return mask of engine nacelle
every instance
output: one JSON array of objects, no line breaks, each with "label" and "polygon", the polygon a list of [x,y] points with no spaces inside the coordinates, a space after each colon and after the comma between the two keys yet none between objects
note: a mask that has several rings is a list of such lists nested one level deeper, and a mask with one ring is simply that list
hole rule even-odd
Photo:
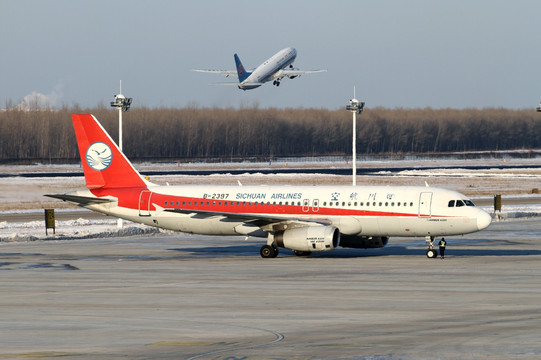
[{"label": "engine nacelle", "polygon": [[274,233],[274,238],[275,244],[279,247],[286,248],[297,251],[310,252],[330,251],[335,249],[340,241],[340,233],[337,227],[331,226],[308,226],[306,227],[296,228]]},{"label": "engine nacelle", "polygon": [[372,248],[381,248],[387,245],[389,238],[387,237],[373,237],[365,236],[347,235],[341,234],[340,241],[340,246],[347,248],[356,248],[360,249],[361,248],[365,249]]}]

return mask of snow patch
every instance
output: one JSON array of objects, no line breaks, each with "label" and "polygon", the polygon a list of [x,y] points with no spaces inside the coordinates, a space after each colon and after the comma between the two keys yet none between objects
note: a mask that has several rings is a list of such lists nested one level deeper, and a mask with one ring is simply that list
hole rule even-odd
[{"label": "snow patch", "polygon": [[48,229],[46,235],[44,221],[37,221],[14,223],[0,222],[0,242],[28,242],[42,240],[46,241],[55,240],[69,240],[118,237],[139,236],[152,236],[157,234],[172,233],[171,231],[150,227],[126,221],[125,220],[123,228],[118,228],[116,219],[92,220],[80,218],[75,220],[61,221],[57,221],[54,234],[52,229]]}]

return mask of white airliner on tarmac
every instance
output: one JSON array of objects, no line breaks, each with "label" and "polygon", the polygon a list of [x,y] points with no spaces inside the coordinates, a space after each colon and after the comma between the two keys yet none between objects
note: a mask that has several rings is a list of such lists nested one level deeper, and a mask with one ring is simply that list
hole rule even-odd
[{"label": "white airliner on tarmac", "polygon": [[267,238],[266,244],[261,247],[260,255],[265,258],[277,257],[279,247],[291,249],[298,255],[307,255],[312,252],[329,251],[339,246],[354,248],[374,248],[386,246],[390,236],[411,237],[425,237],[428,246],[427,257],[437,257],[433,242],[436,236],[460,235],[485,229],[491,222],[491,215],[476,207],[464,194],[440,188],[405,186],[240,186],[204,185],[159,186],[148,181],[139,174],[92,114],[73,114],[72,118],[85,177],[87,189],[65,194],[45,195],[74,203],[88,209],[143,224],[182,232],[213,235],[241,235]]},{"label": "white airliner on tarmac", "polygon": [[237,54],[234,55],[236,70],[191,70],[197,72],[214,73],[223,75],[227,77],[230,76],[238,75],[238,88],[244,90],[248,90],[256,88],[273,79],[273,85],[279,86],[281,80],[285,77],[292,79],[305,74],[323,72],[327,70],[317,70],[303,71],[293,68],[292,64],[297,56],[296,49],[290,47],[281,50],[275,54],[252,71],[246,71]]}]

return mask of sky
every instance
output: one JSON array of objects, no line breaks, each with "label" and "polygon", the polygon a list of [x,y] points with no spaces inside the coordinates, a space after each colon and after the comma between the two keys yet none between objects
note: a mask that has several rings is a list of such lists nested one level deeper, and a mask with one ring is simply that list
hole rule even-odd
[{"label": "sky", "polygon": [[[195,107],[323,108],[333,110],[344,108],[356,88],[356,98],[366,102],[366,107],[409,108],[472,108],[501,107],[515,109],[535,109],[541,99],[541,0],[502,1],[498,0],[387,0],[353,1],[294,0],[254,1],[233,0],[223,1],[202,0],[198,1],[2,0],[0,7],[0,108],[30,99],[39,99],[53,107],[78,105],[88,107],[108,104],[118,92],[121,79],[123,95],[134,98],[132,107]],[[298,53],[294,66],[303,70],[325,69],[329,72],[302,76],[293,80],[284,79],[278,88],[269,83],[255,90],[243,91],[234,86],[217,86],[208,84],[236,80],[215,74],[195,73],[191,69],[235,69],[233,54],[238,53],[246,68],[254,68],[284,47],[295,47]]]}]

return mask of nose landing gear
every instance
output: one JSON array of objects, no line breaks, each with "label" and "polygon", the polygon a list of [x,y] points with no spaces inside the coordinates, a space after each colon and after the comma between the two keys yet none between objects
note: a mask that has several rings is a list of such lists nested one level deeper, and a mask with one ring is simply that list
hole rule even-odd
[{"label": "nose landing gear", "polygon": [[435,237],[433,236],[425,236],[425,241],[428,247],[426,254],[427,258],[436,258],[438,255],[438,253],[434,246],[433,242]]}]

